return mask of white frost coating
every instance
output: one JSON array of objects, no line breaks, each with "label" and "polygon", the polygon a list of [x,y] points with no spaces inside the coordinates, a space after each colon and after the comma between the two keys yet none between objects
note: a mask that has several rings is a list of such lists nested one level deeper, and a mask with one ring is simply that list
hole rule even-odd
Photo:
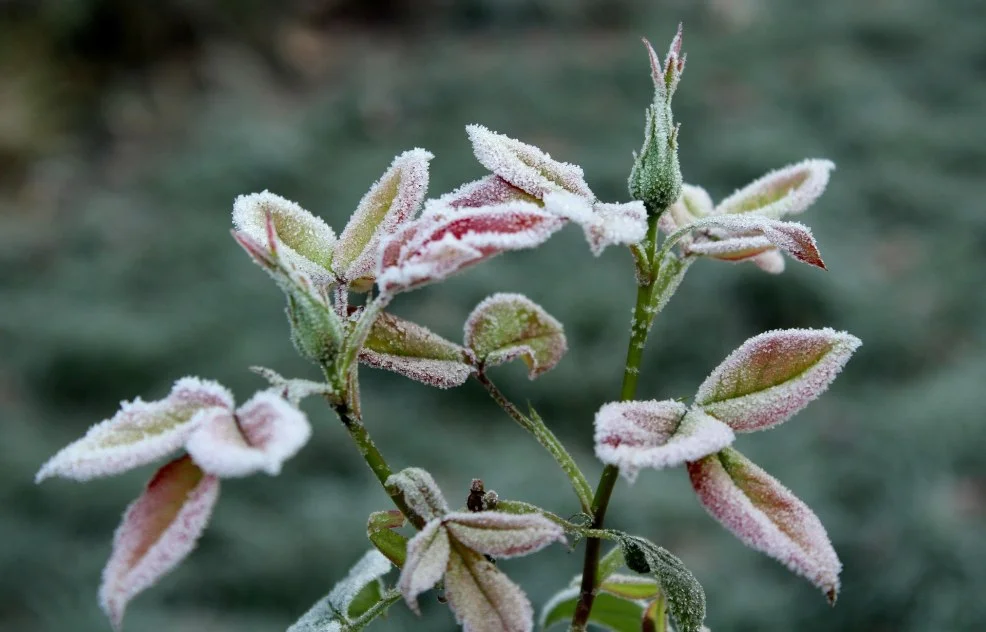
[{"label": "white frost coating", "polygon": [[55,476],[81,481],[117,474],[156,461],[181,448],[203,418],[197,414],[212,409],[227,411],[233,407],[233,398],[229,391],[216,382],[187,377],[177,381],[166,399],[147,403],[138,398],[131,402],[122,402],[120,411],[111,418],[91,427],[85,436],[59,451],[36,473],[36,482]]},{"label": "white frost coating", "polygon": [[636,201],[625,203],[593,203],[580,196],[565,192],[555,192],[544,195],[545,210],[578,224],[582,227],[593,254],[598,257],[606,247],[612,245],[628,245],[637,243],[645,238],[647,229],[646,210],[642,202]]},{"label": "white frost coating", "polygon": [[616,402],[603,405],[595,416],[595,453],[603,463],[617,466],[624,477],[632,483],[642,468],[661,469],[675,467],[715,452],[731,444],[735,434],[726,424],[697,410],[689,411],[685,405],[672,400]]},{"label": "white frost coating", "polygon": [[492,131],[481,125],[466,125],[467,134],[471,140],[476,158],[485,167],[511,184],[539,199],[549,192],[565,191],[591,199],[595,197],[585,181],[582,167],[552,159],[547,153],[536,147]]},{"label": "white frost coating", "polygon": [[482,512],[455,512],[446,515],[443,522],[450,535],[458,541],[473,550],[498,558],[507,558],[521,556],[536,552],[556,541],[565,541],[564,532],[560,526],[538,514],[509,514],[492,511]]},{"label": "white frost coating", "polygon": [[472,366],[462,362],[386,354],[364,348],[360,351],[359,358],[360,362],[372,367],[391,371],[420,382],[434,387],[446,389],[458,386],[468,380],[473,370]]},{"label": "white frost coating", "polygon": [[338,619],[339,614],[347,615],[352,601],[361,590],[384,575],[393,567],[389,560],[375,549],[367,552],[350,570],[346,577],[338,582],[327,596],[318,601],[298,621],[288,628],[287,632],[334,632],[342,630],[342,623]]},{"label": "white frost coating", "polygon": [[448,504],[433,478],[427,471],[420,468],[410,467],[390,476],[385,482],[385,488],[396,487],[403,494],[405,501],[412,510],[426,520],[439,519],[449,512]]},{"label": "white frost coating", "polygon": [[695,405],[740,433],[770,428],[787,420],[826,390],[861,343],[856,336],[826,328],[821,329],[795,329],[770,331],[749,339],[727,357],[700,386],[695,397]]},{"label": "white frost coating", "polygon": [[481,179],[464,184],[451,192],[443,195],[438,198],[426,201],[422,215],[433,218],[443,217],[455,212],[455,209],[490,206],[512,201],[533,201],[537,199],[509,183],[498,175],[492,174]]},{"label": "white frost coating", "polygon": [[450,559],[450,544],[448,534],[440,520],[431,520],[422,530],[409,540],[407,547],[407,557],[397,585],[409,608],[417,614],[421,614],[416,600],[418,595],[434,586],[445,573]]},{"label": "white frost coating", "polygon": [[741,260],[753,257],[774,248],[772,242],[764,236],[756,235],[752,236],[737,236],[715,241],[698,241],[691,244],[686,248],[688,252],[700,254],[726,260]]},{"label": "white frost coating", "polygon": [[811,509],[778,481],[733,449],[728,448],[722,452],[688,464],[692,484],[706,510],[746,545],[779,561],[794,572],[805,577],[824,592],[833,603],[838,593],[841,564],[820,521]]},{"label": "white frost coating", "polygon": [[208,473],[223,477],[242,477],[261,471],[273,476],[279,474],[284,461],[295,455],[311,436],[311,428],[305,414],[271,391],[263,391],[256,394],[235,412],[235,417],[230,413],[211,415],[189,438],[185,447],[194,460]]},{"label": "white frost coating", "polygon": [[265,218],[269,212],[273,220],[279,242],[275,245],[281,256],[288,264],[322,285],[330,284],[335,280],[328,267],[336,241],[335,232],[321,219],[311,214],[296,203],[265,190],[260,193],[238,196],[235,201],[232,214],[234,227],[247,235],[264,248],[271,249]]},{"label": "white frost coating", "polygon": [[781,253],[776,249],[772,249],[755,256],[750,259],[751,262],[765,272],[772,274],[781,274],[785,269],[785,260]]},{"label": "white frost coating", "polygon": [[764,217],[776,219],[788,214],[802,213],[824,192],[830,177],[830,172],[836,167],[831,161],[822,159],[808,159],[768,173],[730,195],[719,203],[715,210],[717,214],[755,213]]},{"label": "white frost coating", "polygon": [[445,582],[446,595],[448,602],[464,632],[531,632],[533,625],[533,609],[525,593],[495,566],[480,556],[466,558],[454,554],[449,561]]},{"label": "white frost coating", "polygon": [[127,509],[114,537],[112,554],[104,570],[99,593],[100,604],[116,630],[120,630],[126,606],[130,600],[176,567],[194,548],[209,519],[219,493],[219,481],[216,477],[202,475],[201,471],[185,456],[162,467],[151,480],[143,494]]},{"label": "white frost coating", "polygon": [[[717,216],[710,221],[715,221],[715,227],[727,230],[730,234],[725,234],[721,240],[711,242],[697,240],[686,247],[689,251],[700,252],[700,248],[707,248],[711,256],[732,260],[736,260],[757,255],[765,251],[771,244],[785,251],[799,261],[824,269],[825,267],[810,229],[801,223],[780,221],[761,217],[755,214]],[[749,238],[760,236],[769,243],[758,242]]]}]

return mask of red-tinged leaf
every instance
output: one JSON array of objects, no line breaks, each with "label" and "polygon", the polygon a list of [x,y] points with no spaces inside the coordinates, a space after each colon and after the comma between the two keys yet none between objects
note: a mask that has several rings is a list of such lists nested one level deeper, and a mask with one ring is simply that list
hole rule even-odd
[{"label": "red-tinged leaf", "polygon": [[426,202],[423,214],[433,217],[447,215],[455,209],[491,206],[507,202],[520,201],[537,203],[539,199],[514,186],[499,176],[494,174],[475,181],[467,183],[435,200]]},{"label": "red-tinged leaf", "polygon": [[208,521],[219,493],[219,482],[216,477],[205,475],[186,455],[162,467],[151,480],[143,494],[128,508],[114,538],[113,551],[104,571],[99,600],[115,629],[120,629],[127,603],[136,595],[152,585],[178,565],[194,548]]},{"label": "red-tinged leaf", "polygon": [[759,268],[764,271],[771,274],[779,274],[783,272],[785,268],[785,260],[781,253],[775,249],[771,249],[751,258],[750,261]]},{"label": "red-tinged leaf", "polygon": [[429,180],[428,164],[434,155],[422,149],[415,149],[403,153],[395,158],[390,167],[365,195],[340,236],[332,257],[332,268],[337,276],[348,283],[372,276],[379,257],[380,242],[384,236],[394,233],[400,225],[412,219],[424,200]]},{"label": "red-tinged leaf", "polygon": [[411,467],[389,477],[384,484],[389,493],[398,492],[402,494],[407,505],[425,521],[442,518],[445,514],[449,513],[449,507],[441,491],[429,473],[423,469]]},{"label": "red-tinged leaf", "polygon": [[828,183],[831,171],[836,166],[831,161],[818,159],[810,159],[770,172],[734,193],[722,201],[716,208],[715,214],[738,214],[753,213],[769,218],[777,219],[785,215],[804,212],[823,192]]},{"label": "red-tinged leaf", "polygon": [[387,313],[382,313],[374,323],[359,356],[360,361],[372,367],[390,370],[420,382],[441,388],[448,388],[460,385],[468,379],[473,370],[472,354],[463,347],[445,339],[422,326]]},{"label": "red-tinged leaf", "polygon": [[[279,257],[290,267],[294,267],[321,285],[327,285],[335,281],[329,267],[336,241],[336,236],[330,227],[321,219],[313,215],[294,202],[269,192],[265,192],[239,196],[235,200],[233,210],[233,223],[236,231],[243,233],[260,246],[261,251],[276,251]],[[268,215],[272,219],[273,231],[278,241],[272,242],[267,223]],[[242,245],[257,258],[242,240]]]},{"label": "red-tinged leaf", "polygon": [[626,203],[593,203],[580,196],[563,192],[547,193],[544,198],[546,210],[575,223],[582,227],[593,254],[597,256],[609,245],[631,245],[642,241],[646,237],[647,225],[646,210],[642,202],[637,201]]},{"label": "red-tinged leaf", "polygon": [[658,401],[652,400],[608,403],[601,407],[595,418],[595,449],[597,457],[604,463],[617,466],[625,477],[632,482],[641,468],[661,469],[678,466],[716,452],[733,442],[734,434],[728,425],[698,410],[689,411],[685,405],[672,400]]},{"label": "red-tinged leaf", "polygon": [[796,329],[771,331],[749,339],[725,359],[700,386],[695,397],[695,405],[708,414],[724,422],[737,432],[747,432],[769,428],[787,420],[826,390],[862,341],[849,333],[825,329]]},{"label": "red-tinged leaf", "polygon": [[82,481],[97,477],[117,474],[158,460],[179,449],[205,416],[214,411],[227,414],[233,408],[233,399],[229,391],[217,383],[196,378],[184,378],[177,381],[167,397],[159,401],[145,402],[138,398],[131,402],[122,402],[120,411],[113,417],[90,428],[85,436],[61,450],[42,467],[36,476],[36,482],[55,476]]},{"label": "red-tinged leaf", "polygon": [[585,181],[582,167],[552,159],[547,153],[536,147],[492,131],[481,125],[467,125],[466,129],[473,146],[476,158],[482,165],[514,186],[539,199],[549,192],[565,191],[591,199],[595,197]]},{"label": "red-tinged leaf", "polygon": [[647,39],[643,40],[648,52],[650,60],[653,80],[659,97],[666,102],[674,93],[679,81],[685,65],[685,56],[681,53],[683,29],[679,23],[676,34],[671,43],[663,64]]},{"label": "red-tinged leaf", "polygon": [[562,226],[563,220],[541,209],[537,205],[523,202],[511,202],[493,206],[462,210],[444,217],[424,217],[399,232],[383,244],[381,256],[381,271],[377,278],[382,291],[394,293],[441,280],[461,270],[505,251],[531,248],[541,244]]},{"label": "red-tinged leaf", "polygon": [[557,365],[567,350],[567,343],[562,325],[537,304],[521,294],[499,293],[487,298],[476,306],[465,323],[465,344],[473,351],[480,362],[487,366],[495,366],[521,357],[529,369],[529,378],[533,379]]},{"label": "red-tinged leaf", "polygon": [[537,551],[556,541],[565,541],[563,528],[539,514],[511,514],[491,511],[479,512],[456,512],[445,515],[443,522],[450,535],[462,544],[471,549],[498,558],[506,558],[527,555]]},{"label": "red-tinged leaf", "polygon": [[439,520],[432,520],[408,542],[406,559],[397,586],[410,609],[420,615],[417,601],[418,595],[434,586],[445,573],[450,561],[450,545],[448,533]]},{"label": "red-tinged leaf", "polygon": [[805,225],[795,222],[785,222],[764,218],[757,215],[745,215],[721,216],[707,218],[706,222],[714,223],[715,227],[725,229],[726,233],[717,233],[713,235],[714,239],[697,239],[686,247],[689,252],[735,261],[747,259],[757,256],[775,246],[786,252],[797,260],[822,269],[826,269],[810,229]]},{"label": "red-tinged leaf", "polygon": [[806,578],[825,593],[830,602],[834,602],[838,592],[841,565],[822,524],[815,514],[787,488],[731,447],[688,465],[689,475],[700,500],[710,514],[748,546],[778,560],[794,572]]},{"label": "red-tinged leaf", "polygon": [[468,550],[458,549],[450,558],[445,578],[445,591],[449,604],[464,632],[530,632],[533,627],[533,609],[525,593],[494,565],[478,554]]},{"label": "red-tinged leaf", "polygon": [[268,391],[256,394],[236,411],[235,416],[228,412],[210,414],[188,439],[186,449],[195,462],[207,472],[220,477],[242,477],[261,471],[273,476],[279,474],[284,461],[293,456],[310,439],[311,427],[305,415],[282,398]]}]

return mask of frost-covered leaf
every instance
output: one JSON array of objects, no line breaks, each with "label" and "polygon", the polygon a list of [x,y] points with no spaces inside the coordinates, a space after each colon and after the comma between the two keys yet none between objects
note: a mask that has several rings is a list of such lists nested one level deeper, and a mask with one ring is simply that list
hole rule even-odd
[{"label": "frost-covered leaf", "polygon": [[783,272],[785,268],[785,260],[779,250],[772,249],[750,258],[751,262],[762,270],[771,274],[779,274]]},{"label": "frost-covered leaf", "polygon": [[332,632],[342,629],[351,617],[359,616],[350,609],[354,601],[366,588],[375,584],[379,585],[379,578],[386,574],[392,567],[391,563],[379,552],[372,550],[366,553],[350,570],[346,577],[337,583],[328,595],[315,603],[311,609],[289,628],[287,632]]},{"label": "frost-covered leaf", "polygon": [[825,329],[795,329],[770,331],[749,339],[727,357],[700,386],[695,397],[695,405],[740,433],[768,428],[786,421],[825,391],[861,343],[859,339],[849,333]]},{"label": "frost-covered leaf", "polygon": [[288,401],[293,406],[297,407],[301,400],[313,395],[333,395],[334,391],[331,385],[325,382],[318,382],[305,379],[285,378],[270,368],[254,366],[249,369],[261,376],[271,384],[272,390]]},{"label": "frost-covered leaf", "polygon": [[417,595],[433,587],[445,573],[450,561],[450,545],[448,533],[439,520],[432,520],[407,543],[407,558],[402,570],[397,586],[411,610],[420,615],[417,603]]},{"label": "frost-covered leaf", "polygon": [[[383,236],[394,233],[401,224],[412,219],[424,200],[429,180],[428,163],[434,156],[429,152],[418,148],[403,153],[395,158],[390,167],[365,195],[340,236],[332,257],[332,268],[338,277],[349,283],[372,277],[379,255],[380,242]],[[360,285],[368,289],[372,282],[364,282]]]},{"label": "frost-covered leaf", "polygon": [[135,596],[155,583],[179,564],[194,548],[209,519],[219,493],[219,482],[217,478],[205,474],[187,455],[164,465],[149,482],[144,492],[126,511],[114,537],[112,554],[105,568],[99,593],[101,605],[116,629],[120,629],[127,603]]},{"label": "frost-covered leaf", "polygon": [[390,370],[420,382],[441,388],[447,388],[460,385],[468,379],[473,369],[470,353],[463,347],[445,339],[422,326],[387,313],[382,313],[375,321],[360,353],[360,361],[372,367]]},{"label": "frost-covered leaf", "polygon": [[706,218],[705,222],[714,223],[716,227],[727,229],[725,233],[712,234],[712,239],[696,239],[686,246],[689,252],[731,261],[739,261],[753,258],[775,247],[779,248],[798,260],[821,269],[826,269],[810,229],[805,225],[795,222],[784,222],[752,215],[728,215]]},{"label": "frost-covered leaf", "polygon": [[636,201],[625,203],[610,203],[592,202],[580,196],[565,192],[554,192],[545,195],[544,200],[546,210],[580,225],[583,229],[592,253],[598,257],[607,246],[636,244],[645,238],[647,229],[647,219],[646,210],[642,202]]},{"label": "frost-covered leaf", "polygon": [[660,584],[650,577],[616,574],[610,576],[598,585],[599,590],[628,600],[651,600],[660,595]]},{"label": "frost-covered leaf", "polygon": [[424,215],[435,217],[448,214],[456,209],[481,207],[490,206],[513,201],[523,201],[537,203],[539,199],[514,186],[499,176],[493,174],[479,180],[467,183],[435,200],[430,200],[425,203]]},{"label": "frost-covered leaf", "polygon": [[199,426],[187,440],[186,449],[197,464],[207,472],[222,477],[242,477],[261,471],[271,475],[278,475],[284,461],[293,456],[310,439],[311,427],[305,415],[282,398],[267,390],[256,394],[236,411],[235,416],[228,411],[209,411]]},{"label": "frost-covered leaf", "polygon": [[669,100],[673,94],[679,81],[685,65],[685,55],[681,53],[683,31],[682,24],[679,23],[675,36],[670,44],[668,53],[662,63],[650,43],[644,38],[644,43],[647,49],[651,65],[652,78],[660,98],[664,100]]},{"label": "frost-covered leaf", "polygon": [[385,486],[388,491],[395,490],[402,494],[408,506],[423,519],[427,521],[442,517],[449,512],[449,508],[440,490],[434,480],[428,472],[420,468],[411,467],[391,476],[387,479]]},{"label": "frost-covered leaf", "polygon": [[673,400],[614,402],[603,405],[595,415],[595,453],[603,463],[617,466],[625,477],[632,482],[641,468],[663,469],[677,466],[713,453],[732,443],[734,436],[733,431],[724,423],[698,410],[689,411],[685,405]]},{"label": "frost-covered leaf", "polygon": [[507,362],[519,357],[526,363],[531,380],[553,368],[567,351],[567,344],[562,325],[534,302],[520,294],[498,293],[487,298],[476,306],[465,323],[465,344],[473,351],[480,362],[488,366],[493,366]]},{"label": "frost-covered leaf", "polygon": [[[614,632],[640,632],[644,607],[639,603],[602,592],[595,596],[589,622],[604,629]],[[580,587],[574,586],[558,592],[543,606],[539,620],[539,625],[542,630],[546,630],[560,623],[567,624],[571,622],[580,594]]]},{"label": "frost-covered leaf", "polygon": [[809,159],[768,173],[724,199],[715,209],[715,214],[733,214],[754,213],[765,217],[777,219],[785,215],[803,212],[822,194],[829,180],[831,171],[836,166],[831,161],[818,159]]},{"label": "frost-covered leaf", "polygon": [[687,226],[712,214],[714,210],[714,204],[708,192],[702,187],[683,183],[681,195],[677,201],[670,206],[666,214],[672,221],[674,230]]},{"label": "frost-covered leaf", "polygon": [[681,632],[700,632],[706,613],[706,601],[704,591],[695,577],[679,559],[665,549],[637,536],[623,535],[620,541],[627,567],[636,572],[651,575],[657,580],[667,600],[670,612]]},{"label": "frost-covered leaf", "polygon": [[467,134],[471,140],[476,158],[482,165],[514,186],[539,199],[554,191],[564,191],[592,199],[594,196],[585,181],[582,167],[552,159],[547,153],[533,146],[492,131],[481,125],[466,125]]},{"label": "frost-covered leaf", "polygon": [[120,411],[111,418],[91,427],[85,436],[64,448],[45,463],[36,476],[36,482],[55,476],[82,481],[97,477],[117,474],[150,463],[166,456],[183,446],[187,438],[196,428],[203,418],[215,411],[228,414],[234,405],[233,398],[229,391],[215,382],[188,377],[177,380],[167,398],[148,403],[138,398],[131,402],[122,402]]},{"label": "frost-covered leaf", "polygon": [[404,567],[407,555],[407,545],[408,541],[405,537],[393,530],[404,526],[406,519],[400,510],[387,510],[373,513],[369,516],[367,526],[367,535],[372,544],[397,567]]},{"label": "frost-covered leaf", "polygon": [[495,566],[477,553],[460,549],[450,557],[445,578],[445,591],[449,604],[464,632],[529,632],[533,626],[533,608],[523,591]]},{"label": "frost-covered leaf", "polygon": [[561,527],[539,514],[511,514],[494,511],[482,511],[480,512],[455,512],[446,515],[443,522],[450,535],[470,549],[498,558],[507,558],[526,555],[537,551],[556,541],[565,541],[564,532]]},{"label": "frost-covered leaf", "polygon": [[748,546],[778,560],[794,572],[806,578],[825,593],[830,602],[834,602],[838,592],[841,564],[818,517],[788,489],[733,448],[727,449],[688,465],[691,482],[701,502],[709,513]]},{"label": "frost-covered leaf", "polygon": [[562,219],[541,209],[537,204],[525,202],[509,202],[496,205],[460,210],[446,215],[438,214],[424,216],[399,231],[384,242],[381,252],[381,271],[377,279],[382,291],[394,293],[441,280],[463,269],[506,251],[532,248],[544,242],[564,224]]},{"label": "frost-covered leaf", "polygon": [[232,218],[236,230],[247,235],[265,249],[272,249],[266,218],[271,217],[275,234],[279,242],[279,254],[289,265],[297,268],[320,285],[329,285],[334,280],[330,270],[330,263],[336,243],[336,236],[330,227],[321,219],[311,214],[296,203],[265,190],[264,192],[238,196],[234,202]]}]

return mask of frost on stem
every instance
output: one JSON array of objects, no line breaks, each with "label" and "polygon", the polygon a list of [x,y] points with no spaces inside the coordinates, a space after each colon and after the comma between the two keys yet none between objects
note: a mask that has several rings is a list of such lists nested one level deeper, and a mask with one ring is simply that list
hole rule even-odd
[{"label": "frost on stem", "polygon": [[440,388],[459,386],[467,380],[473,371],[473,355],[463,347],[445,339],[422,326],[387,313],[381,313],[374,323],[359,356],[360,361],[370,366],[395,372],[417,381]]},{"label": "frost on stem", "polygon": [[519,357],[527,364],[530,380],[556,366],[567,350],[567,343],[562,324],[531,300],[521,294],[499,293],[487,298],[476,306],[465,323],[465,343],[474,353],[479,362],[487,366],[503,364]]}]

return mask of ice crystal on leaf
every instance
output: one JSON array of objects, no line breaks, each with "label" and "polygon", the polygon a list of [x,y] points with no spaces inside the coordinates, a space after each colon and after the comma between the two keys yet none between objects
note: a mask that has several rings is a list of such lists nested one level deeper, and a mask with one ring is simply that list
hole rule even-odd
[{"label": "ice crystal on leaf", "polygon": [[445,595],[458,623],[462,626],[463,632],[530,632],[533,628],[533,609],[529,600],[522,590],[495,566],[480,555],[467,550],[459,554],[450,556],[445,577]]},{"label": "ice crystal on leaf", "polygon": [[775,330],[751,338],[729,355],[700,386],[695,397],[695,405],[740,433],[773,427],[787,420],[826,390],[861,343],[859,339],[847,333],[826,328]]},{"label": "ice crystal on leaf", "polygon": [[465,323],[465,344],[472,350],[483,365],[494,366],[521,357],[529,369],[529,377],[533,379],[554,367],[561,359],[567,350],[567,343],[562,324],[531,300],[521,294],[499,293],[487,298],[476,306]]},{"label": "ice crystal on leaf", "polygon": [[378,552],[371,550],[362,556],[345,577],[334,586],[330,593],[320,600],[294,624],[286,632],[343,632],[349,629],[350,617],[359,616],[351,610],[357,598],[363,591],[376,585],[380,593],[380,578],[393,568],[388,559]]},{"label": "ice crystal on leaf", "polygon": [[718,204],[714,214],[736,214],[755,213],[764,217],[778,219],[784,215],[802,213],[823,194],[830,178],[830,172],[836,167],[831,161],[822,159],[807,159],[803,161],[768,173],[727,197]]},{"label": "ice crystal on leaf", "polygon": [[492,206],[506,202],[521,201],[538,203],[538,198],[513,185],[498,175],[493,174],[479,180],[464,184],[453,191],[434,200],[430,200],[425,203],[423,214],[434,218],[448,214],[456,209]]},{"label": "ice crystal on leaf", "polygon": [[544,196],[545,209],[581,226],[584,232],[592,253],[598,257],[607,246],[636,244],[644,239],[647,229],[647,219],[646,210],[642,202],[636,201],[625,203],[608,203],[596,202],[565,192],[554,192]]},{"label": "ice crystal on leaf", "polygon": [[706,228],[703,232],[706,239],[697,239],[684,248],[687,253],[694,253],[729,261],[740,261],[754,258],[767,252],[774,248],[778,248],[798,260],[821,269],[825,267],[810,229],[805,225],[795,222],[785,222],[763,218],[755,215],[742,215],[738,216],[716,216],[707,220],[707,224],[712,224],[712,228]]},{"label": "ice crystal on leaf", "polygon": [[433,478],[426,470],[411,467],[391,476],[386,481],[387,490],[396,490],[402,494],[407,505],[419,516],[426,521],[442,516],[450,511],[449,506]]},{"label": "ice crystal on leaf", "polygon": [[556,541],[564,541],[563,531],[559,526],[537,514],[510,514],[493,511],[457,512],[448,514],[444,517],[443,522],[451,535],[460,543],[475,551],[498,558],[510,558],[531,554]]},{"label": "ice crystal on leaf", "polygon": [[441,388],[448,388],[460,385],[468,379],[473,370],[472,354],[465,348],[445,339],[422,326],[387,313],[382,313],[375,321],[359,356],[360,361],[372,367],[389,370],[426,384]]},{"label": "ice crystal on leaf", "polygon": [[794,572],[806,578],[825,593],[830,602],[834,602],[838,593],[841,564],[820,521],[810,508],[779,482],[731,447],[689,464],[688,469],[692,484],[701,502],[708,512],[748,546],[778,560]]}]

